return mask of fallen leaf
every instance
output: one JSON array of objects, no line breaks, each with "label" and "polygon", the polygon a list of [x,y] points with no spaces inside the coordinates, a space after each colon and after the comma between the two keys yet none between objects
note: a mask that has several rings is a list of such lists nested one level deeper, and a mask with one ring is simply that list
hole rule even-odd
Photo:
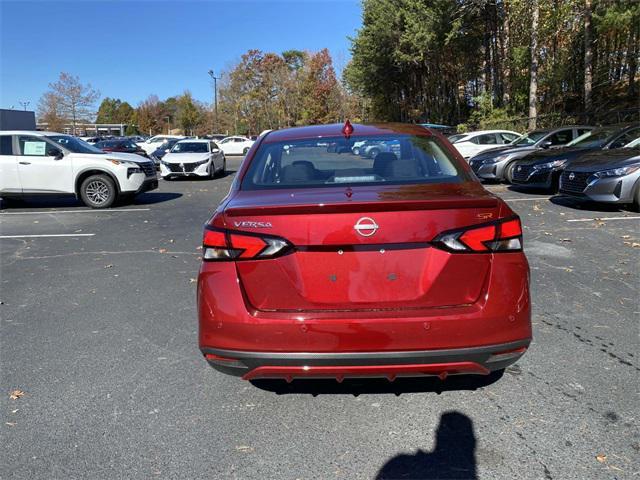
[{"label": "fallen leaf", "polygon": [[197,248],[196,246],[196,250],[202,250],[203,247],[202,246],[198,246]]},{"label": "fallen leaf", "polygon": [[565,238],[561,239],[561,242],[571,242],[573,241],[569,238]]},{"label": "fallen leaf", "polygon": [[111,264],[109,264],[103,267],[106,269],[113,268],[113,265]]},{"label": "fallen leaf", "polygon": [[540,211],[542,210],[538,204],[534,204],[533,209],[535,211]]},{"label": "fallen leaf", "polygon": [[16,390],[11,391],[9,397],[10,399],[15,400],[25,395],[25,392],[19,389],[14,389]]},{"label": "fallen leaf", "polygon": [[190,283],[195,283],[197,280],[195,278],[191,278],[189,279]]},{"label": "fallen leaf", "polygon": [[566,267],[563,269],[567,272],[572,272],[573,270],[573,269]]},{"label": "fallen leaf", "polygon": [[598,454],[597,456],[596,454],[596,459],[601,463],[602,463],[606,462],[607,458],[607,455],[602,454]]},{"label": "fallen leaf", "polygon": [[166,253],[167,251],[167,249],[163,248],[161,248],[157,251],[160,253]]},{"label": "fallen leaf", "polygon": [[6,422],[7,427],[8,426],[11,426],[12,427],[16,425],[16,423],[10,422]]},{"label": "fallen leaf", "polygon": [[545,230],[544,235],[550,236],[554,235],[552,233],[548,232],[546,232]]},{"label": "fallen leaf", "polygon": [[632,237],[629,235],[622,235],[621,238],[624,239],[628,239]]},{"label": "fallen leaf", "polygon": [[640,243],[637,242],[633,242],[631,245],[632,248],[636,248],[640,247]]},{"label": "fallen leaf", "polygon": [[253,451],[253,448],[249,446],[239,445],[241,446],[236,446],[236,450],[241,451],[248,452]]},{"label": "fallen leaf", "polygon": [[176,241],[174,239],[170,239],[169,242],[169,243],[173,243]]}]

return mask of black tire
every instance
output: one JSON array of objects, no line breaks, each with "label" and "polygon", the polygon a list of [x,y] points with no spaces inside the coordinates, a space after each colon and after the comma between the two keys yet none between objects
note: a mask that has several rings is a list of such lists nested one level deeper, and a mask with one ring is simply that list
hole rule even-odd
[{"label": "black tire", "polygon": [[100,209],[103,208],[109,208],[115,201],[118,195],[117,189],[113,180],[107,174],[96,174],[88,177],[83,181],[80,187],[80,197],[84,204],[92,208]]},{"label": "black tire", "polygon": [[356,155],[360,155],[360,149],[359,147],[355,147],[353,150],[353,154]]},{"label": "black tire", "polygon": [[515,161],[510,162],[505,168],[504,175],[505,181],[510,184],[514,183],[513,182],[513,173],[516,165]]},{"label": "black tire", "polygon": [[226,157],[223,156],[223,164],[221,170],[219,171],[219,175],[220,177],[224,177],[226,174]]},{"label": "black tire", "polygon": [[209,179],[213,179],[216,177],[216,173],[217,173],[215,169],[215,165],[213,161],[212,160],[209,168],[208,177]]},{"label": "black tire", "polygon": [[373,159],[375,159],[379,153],[381,153],[379,149],[375,149],[375,148],[370,151],[368,156]]},{"label": "black tire", "polygon": [[634,200],[630,207],[632,211],[636,212],[640,212],[640,182],[639,182],[635,190]]}]

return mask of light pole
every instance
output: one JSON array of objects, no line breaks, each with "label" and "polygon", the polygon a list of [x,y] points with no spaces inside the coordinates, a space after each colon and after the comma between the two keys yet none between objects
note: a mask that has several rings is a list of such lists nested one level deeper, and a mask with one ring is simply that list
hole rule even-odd
[{"label": "light pole", "polygon": [[167,134],[170,134],[171,133],[170,124],[170,116],[166,116],[168,117],[165,117],[167,121],[168,129]]},{"label": "light pole", "polygon": [[217,133],[218,123],[218,116],[217,93],[217,80],[221,78],[220,77],[216,77],[213,70],[209,70],[208,72],[209,76],[213,79],[214,85],[214,123],[213,130],[215,130],[211,133]]},{"label": "light pole", "polygon": [[19,101],[18,103],[22,106],[25,112],[27,110],[27,106],[31,103],[28,101]]}]

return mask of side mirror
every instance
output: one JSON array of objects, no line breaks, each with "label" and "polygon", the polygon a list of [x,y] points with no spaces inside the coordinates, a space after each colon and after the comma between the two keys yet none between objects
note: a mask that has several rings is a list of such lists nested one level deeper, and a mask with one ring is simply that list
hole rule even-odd
[{"label": "side mirror", "polygon": [[541,145],[541,147],[546,149],[552,146],[552,142],[548,140],[545,140]]},{"label": "side mirror", "polygon": [[64,156],[64,152],[61,150],[57,150],[57,152],[54,156],[54,159],[57,160],[61,160]]},{"label": "side mirror", "polygon": [[212,150],[212,153],[219,153],[220,151],[220,149],[216,148]]},{"label": "side mirror", "polygon": [[165,149],[164,151],[165,153],[169,153],[170,151],[170,149]]}]

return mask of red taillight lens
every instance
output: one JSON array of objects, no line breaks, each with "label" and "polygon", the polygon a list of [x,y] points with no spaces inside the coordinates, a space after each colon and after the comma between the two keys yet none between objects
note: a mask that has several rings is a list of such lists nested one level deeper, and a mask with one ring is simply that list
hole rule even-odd
[{"label": "red taillight lens", "polygon": [[490,225],[485,227],[468,230],[462,233],[457,239],[473,251],[488,251],[487,243],[495,239],[496,231],[495,225]]},{"label": "red taillight lens", "polygon": [[467,253],[484,253],[508,251],[518,251],[522,250],[522,231],[520,221],[517,217],[481,225],[443,233],[434,239],[433,244],[446,250],[454,252]]},{"label": "red taillight lens", "polygon": [[272,258],[286,253],[292,246],[285,240],[277,237],[269,236],[261,236],[250,234],[246,234],[228,231],[207,226],[204,231],[203,242],[203,259],[209,261],[219,261]]}]

